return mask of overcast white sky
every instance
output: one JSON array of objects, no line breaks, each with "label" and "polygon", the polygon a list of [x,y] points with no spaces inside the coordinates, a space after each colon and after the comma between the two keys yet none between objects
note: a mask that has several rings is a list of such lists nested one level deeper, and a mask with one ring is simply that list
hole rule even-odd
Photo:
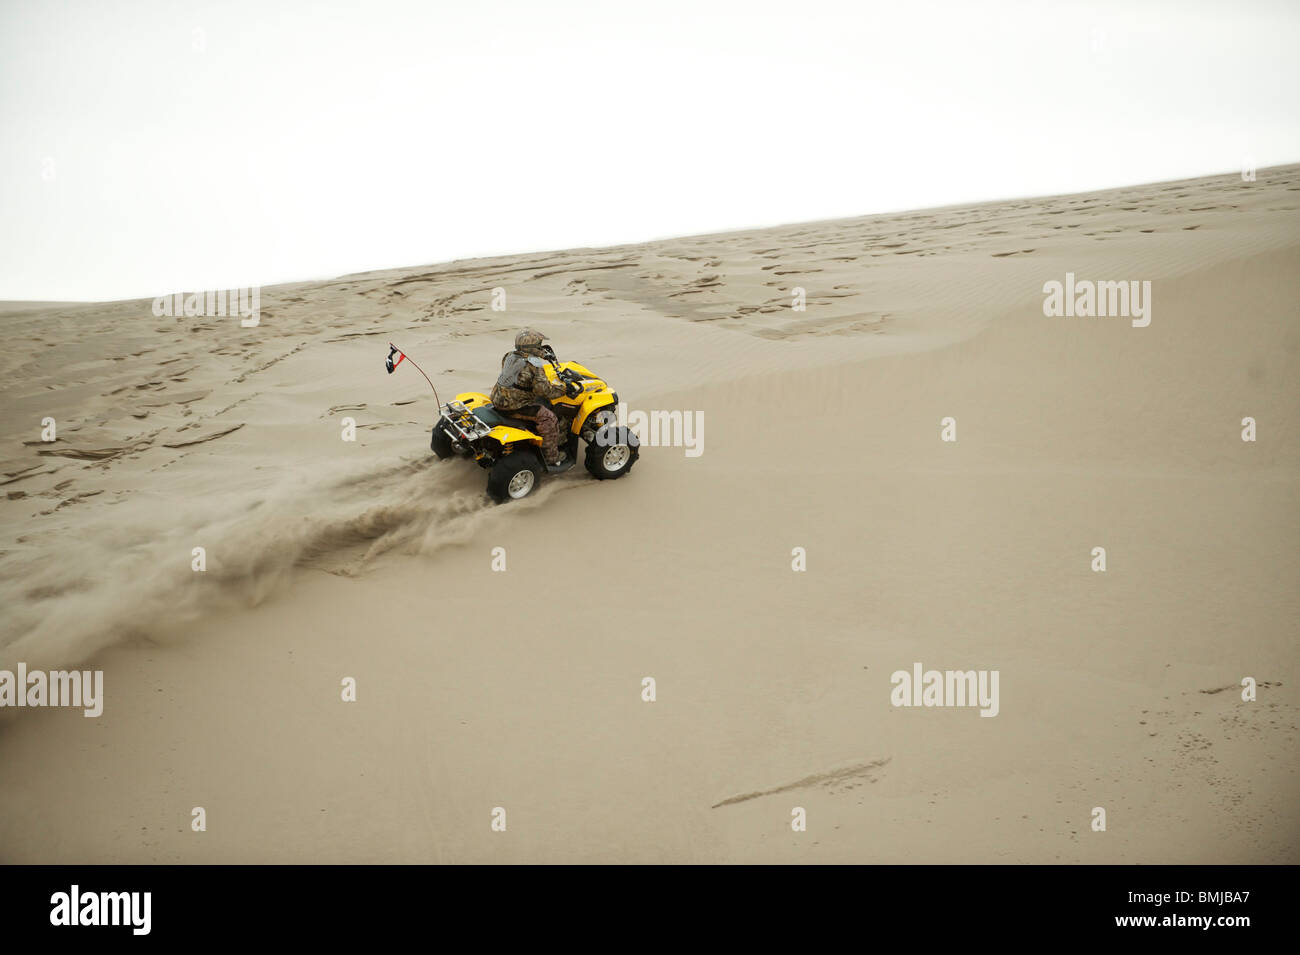
[{"label": "overcast white sky", "polygon": [[95,300],[273,283],[476,256],[607,244],[996,198],[1057,193],[1237,170],[1248,157],[1261,167],[1300,160],[1300,2],[1281,0],[1066,2],[892,2],[813,0],[537,0],[222,2],[0,0],[0,299]]}]

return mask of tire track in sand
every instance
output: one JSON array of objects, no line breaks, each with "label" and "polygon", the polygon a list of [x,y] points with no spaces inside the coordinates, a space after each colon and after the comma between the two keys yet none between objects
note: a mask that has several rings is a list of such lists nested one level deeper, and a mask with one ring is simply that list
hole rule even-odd
[{"label": "tire track in sand", "polygon": [[890,760],[889,756],[871,761],[855,763],[844,767],[810,775],[795,781],[772,788],[733,795],[715,804],[710,808],[717,808],[779,793],[818,786],[828,787],[857,778],[864,778],[870,782],[875,782],[880,777],[876,771],[882,769]]}]

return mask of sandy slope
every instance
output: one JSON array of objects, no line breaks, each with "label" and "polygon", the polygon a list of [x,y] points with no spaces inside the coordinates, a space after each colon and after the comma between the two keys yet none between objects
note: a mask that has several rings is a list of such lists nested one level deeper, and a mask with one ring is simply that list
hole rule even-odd
[{"label": "sandy slope", "polygon": [[[0,715],[0,859],[7,861],[1300,861],[1296,730],[1300,464],[1300,167],[1283,167],[1247,183],[1228,177],[589,250],[403,269],[263,290],[263,321],[154,318],[147,302],[0,307],[5,492],[0,667],[91,664],[106,671],[105,715],[33,710]],[[703,411],[705,454],[650,447],[627,480],[601,484],[570,474],[525,503],[490,508],[473,466],[429,460],[433,399],[418,374],[383,375],[380,360],[391,337],[450,392],[487,386],[515,328],[528,322],[611,379],[632,408]],[[1001,713],[891,707],[889,674],[917,662],[939,669],[998,669]],[[1042,316],[1044,281],[1078,277],[1152,281],[1153,322]],[[1242,676],[1261,681],[1258,702],[1239,700]],[[58,442],[38,441],[43,416],[58,420]],[[359,702],[339,701],[342,677],[358,680]],[[958,419],[958,442],[939,441],[942,417]],[[208,548],[208,572],[189,570],[193,546]],[[208,832],[189,831],[191,807],[207,809]],[[808,832],[790,831],[791,807],[808,809]],[[1107,832],[1089,831],[1092,806],[1108,809]],[[1107,573],[1089,570],[1092,547],[1107,547]],[[356,444],[339,440],[343,416],[361,425]],[[792,547],[808,548],[808,572],[791,572]],[[508,832],[489,830],[494,806],[507,808]],[[1258,420],[1258,442],[1239,440],[1245,415]],[[642,677],[657,679],[657,702],[640,701]],[[506,547],[508,572],[490,571],[494,546]],[[489,309],[492,288],[507,289],[508,311]],[[789,309],[793,286],[807,289],[807,311]]]}]

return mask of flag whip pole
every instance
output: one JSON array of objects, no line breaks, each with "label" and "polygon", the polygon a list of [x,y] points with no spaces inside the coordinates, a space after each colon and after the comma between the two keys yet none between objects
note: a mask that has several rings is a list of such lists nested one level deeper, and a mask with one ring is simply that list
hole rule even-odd
[{"label": "flag whip pole", "polygon": [[[429,384],[435,395],[435,399],[441,409],[442,404],[435,387],[427,375],[414,360],[410,359],[408,355],[403,351],[399,349],[390,341],[390,353],[386,362],[388,371],[391,373],[396,370],[396,365],[401,363],[402,360],[410,360],[412,364],[426,380]],[[392,358],[395,353],[400,356],[396,364],[392,362]]]}]

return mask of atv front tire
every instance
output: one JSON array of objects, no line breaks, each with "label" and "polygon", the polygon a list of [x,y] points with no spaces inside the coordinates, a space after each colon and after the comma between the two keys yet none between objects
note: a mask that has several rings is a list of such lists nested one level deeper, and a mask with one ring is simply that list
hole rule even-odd
[{"label": "atv front tire", "polygon": [[539,456],[531,451],[520,451],[502,456],[489,471],[487,490],[490,496],[498,502],[521,499],[532,493],[541,482],[546,469]]},{"label": "atv front tire", "polygon": [[600,480],[611,480],[621,477],[630,471],[639,456],[639,438],[627,428],[615,425],[606,425],[597,431],[592,442],[587,445],[584,464],[591,475]]}]

